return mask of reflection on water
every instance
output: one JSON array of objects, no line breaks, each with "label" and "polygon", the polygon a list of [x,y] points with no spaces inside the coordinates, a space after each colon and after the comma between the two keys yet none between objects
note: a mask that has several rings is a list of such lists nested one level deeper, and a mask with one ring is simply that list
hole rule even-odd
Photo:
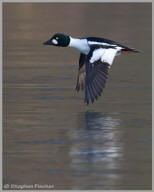
[{"label": "reflection on water", "polygon": [[102,113],[94,112],[88,112],[88,111],[84,113],[80,113],[78,119],[78,123],[79,127],[72,135],[73,138],[79,140],[73,144],[70,153],[72,157],[72,168],[78,167],[81,177],[83,173],[84,174],[90,174],[89,178],[85,177],[82,177],[75,180],[76,184],[76,188],[81,189],[88,186],[91,188],[93,187],[96,189],[104,183],[106,188],[113,186],[115,181],[117,182],[120,176],[118,173],[120,169],[120,162],[123,156],[123,147],[120,141],[121,134],[120,125],[121,120]]}]

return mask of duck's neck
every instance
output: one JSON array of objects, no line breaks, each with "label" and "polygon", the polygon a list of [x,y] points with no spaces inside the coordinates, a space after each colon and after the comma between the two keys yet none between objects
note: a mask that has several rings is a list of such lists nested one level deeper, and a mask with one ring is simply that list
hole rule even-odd
[{"label": "duck's neck", "polygon": [[70,40],[69,47],[73,47],[77,49],[81,52],[87,55],[89,53],[90,49],[90,48],[88,44],[87,39],[79,39],[70,37]]}]

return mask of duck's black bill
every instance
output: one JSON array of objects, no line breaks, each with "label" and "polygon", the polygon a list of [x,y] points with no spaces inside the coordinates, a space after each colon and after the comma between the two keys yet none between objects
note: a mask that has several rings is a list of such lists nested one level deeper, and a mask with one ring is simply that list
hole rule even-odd
[{"label": "duck's black bill", "polygon": [[52,43],[49,39],[48,41],[46,41],[42,44],[47,45],[52,45]]}]

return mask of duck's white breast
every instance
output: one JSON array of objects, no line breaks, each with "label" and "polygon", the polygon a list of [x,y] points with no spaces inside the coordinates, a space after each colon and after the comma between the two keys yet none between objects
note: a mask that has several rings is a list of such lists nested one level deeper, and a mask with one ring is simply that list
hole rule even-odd
[{"label": "duck's white breast", "polygon": [[87,55],[89,53],[90,49],[90,47],[89,47],[87,39],[77,39],[70,37],[70,42],[69,47],[73,47],[77,49],[81,52]]}]

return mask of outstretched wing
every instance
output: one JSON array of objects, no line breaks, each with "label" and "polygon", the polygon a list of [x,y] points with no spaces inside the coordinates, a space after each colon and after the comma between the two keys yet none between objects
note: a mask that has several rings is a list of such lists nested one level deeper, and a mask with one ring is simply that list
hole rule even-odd
[{"label": "outstretched wing", "polygon": [[108,77],[108,72],[111,65],[116,54],[119,50],[120,49],[116,47],[106,46],[93,45],[92,47],[91,45],[91,50],[87,57],[86,62],[86,69],[85,88],[85,103],[89,104],[90,99],[92,103],[97,99],[99,95],[100,97],[102,92]]}]

